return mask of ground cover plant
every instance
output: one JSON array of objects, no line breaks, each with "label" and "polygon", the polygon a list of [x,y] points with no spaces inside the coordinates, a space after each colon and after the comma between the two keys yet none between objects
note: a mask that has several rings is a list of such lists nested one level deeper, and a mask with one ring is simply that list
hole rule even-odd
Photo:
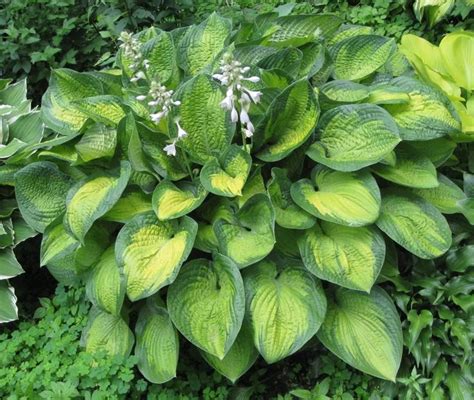
[{"label": "ground cover plant", "polygon": [[[42,104],[43,119],[48,131],[42,144],[28,147],[28,165],[13,162],[15,192],[21,214],[29,226],[42,234],[41,261],[62,283],[85,283],[88,298],[94,305],[82,337],[86,349],[124,356],[134,352],[141,373],[151,382],[162,383],[175,377],[181,341],[187,340],[199,349],[205,361],[234,382],[260,357],[272,364],[298,351],[315,336],[342,360],[365,373],[395,382],[402,355],[402,325],[393,299],[376,281],[397,269],[397,254],[411,254],[427,261],[445,254],[452,245],[452,231],[444,214],[456,214],[449,222],[473,223],[471,137],[456,108],[442,91],[418,79],[393,40],[373,33],[370,28],[345,24],[335,15],[280,15],[272,12],[234,29],[230,21],[214,13],[201,24],[168,32],[152,28],[134,35],[124,32],[115,70],[81,73],[66,69],[54,70]],[[469,113],[470,87],[461,82],[461,102]],[[469,65],[469,53],[456,52],[460,64]]]}]

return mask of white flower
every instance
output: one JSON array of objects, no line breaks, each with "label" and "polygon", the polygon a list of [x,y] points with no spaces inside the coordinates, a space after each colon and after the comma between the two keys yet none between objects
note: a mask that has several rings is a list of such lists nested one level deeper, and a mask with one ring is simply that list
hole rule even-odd
[{"label": "white flower", "polygon": [[247,125],[250,121],[249,116],[246,110],[244,109],[242,109],[240,113],[240,120],[242,124]]},{"label": "white flower", "polygon": [[253,132],[249,130],[244,128],[243,131],[246,138],[251,138],[253,136]]},{"label": "white flower", "polygon": [[136,100],[141,101],[143,101],[148,97],[144,95],[138,95],[137,97],[136,95]]},{"label": "white flower", "polygon": [[256,76],[251,76],[253,77],[249,77],[247,78],[243,77],[240,79],[247,81],[249,81],[253,83],[258,83],[260,80],[260,78]]},{"label": "white flower", "polygon": [[170,144],[166,145],[163,149],[169,157],[170,156],[176,156],[176,141],[174,141]]},{"label": "white flower", "polygon": [[247,94],[248,94],[254,103],[259,103],[260,101],[260,97],[262,96],[262,92],[258,91],[254,91],[252,90],[246,89]]},{"label": "white flower", "polygon": [[228,97],[228,96],[223,99],[220,104],[222,108],[229,110],[231,110],[233,107],[233,101],[232,97]]},{"label": "white flower", "polygon": [[161,111],[156,113],[150,114],[150,116],[151,120],[156,123],[159,123],[161,119],[165,116],[165,112],[163,111]]},{"label": "white flower", "polygon": [[231,113],[231,120],[234,124],[235,123],[238,121],[238,113],[236,108],[234,107],[233,106]]},{"label": "white flower", "polygon": [[187,132],[181,127],[178,120],[176,120],[175,123],[178,129],[178,136],[177,134],[178,139],[181,139],[187,136]]}]

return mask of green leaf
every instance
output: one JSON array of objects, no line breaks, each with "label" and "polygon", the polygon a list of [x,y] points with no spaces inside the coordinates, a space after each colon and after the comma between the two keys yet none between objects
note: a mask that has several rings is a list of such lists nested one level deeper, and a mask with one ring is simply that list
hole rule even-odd
[{"label": "green leaf", "polygon": [[169,288],[167,299],[169,313],[174,324],[177,328],[191,343],[222,360],[228,352],[234,342],[241,327],[245,311],[245,296],[242,278],[236,265],[228,257],[216,254],[213,261],[202,259],[196,259],[186,264],[182,269],[176,280]]},{"label": "green leaf", "polygon": [[269,55],[258,62],[258,67],[268,70],[284,71],[287,75],[294,78],[298,76],[303,56],[303,53],[299,49],[292,47],[288,47],[280,50],[275,53]]},{"label": "green leaf", "polygon": [[433,316],[431,312],[427,310],[423,310],[419,313],[415,310],[411,309],[407,315],[407,319],[409,322],[408,335],[408,350],[411,352],[417,341],[422,330],[432,325],[433,323]]},{"label": "green leaf", "polygon": [[116,127],[120,121],[125,115],[125,107],[121,98],[117,96],[107,95],[100,95],[74,101],[70,104],[73,108],[79,110],[84,115],[96,122],[102,123],[109,126]]},{"label": "green leaf", "polygon": [[262,259],[272,251],[275,242],[274,229],[275,216],[273,208],[268,197],[263,194],[257,194],[252,197],[237,211],[234,210],[234,214],[221,217],[215,221],[213,227],[218,243],[220,252],[229,257],[241,268],[248,266]]},{"label": "green leaf", "polygon": [[23,269],[17,260],[13,251],[11,248],[10,248],[0,250],[0,280],[10,279],[23,273],[24,271]]},{"label": "green leaf", "polygon": [[[230,118],[230,112],[224,109],[219,105],[224,98],[224,95],[219,86],[219,84],[206,75],[198,75],[181,86],[176,95],[180,99],[181,105],[179,111],[180,124],[187,133],[186,137],[179,141],[179,147],[181,147],[190,154],[194,161],[203,164],[210,160],[214,157],[218,157],[230,144],[235,130],[235,124],[231,123]],[[170,123],[170,128],[173,133],[176,129],[175,123]]]},{"label": "green leaf", "polygon": [[231,22],[226,18],[224,18],[213,12],[207,19],[200,24],[191,26],[179,42],[177,52],[179,65],[188,75],[195,75],[201,72],[220,54],[224,47],[226,41],[231,32]]},{"label": "green leaf", "polygon": [[354,82],[346,80],[333,80],[322,85],[320,89],[320,97],[321,107],[326,110],[342,104],[357,103],[363,102],[369,98],[370,91],[367,86]]},{"label": "green leaf", "polygon": [[[263,146],[257,154],[257,157],[264,161],[271,162],[277,161],[282,159],[289,155],[292,151],[303,144],[311,134],[317,122],[320,113],[319,106],[312,87],[306,79],[293,83],[274,99],[270,106],[262,126],[264,127],[257,132],[256,138]],[[258,135],[263,136],[258,139]]]},{"label": "green leaf", "polygon": [[197,230],[197,223],[187,216],[178,220],[164,221],[159,221],[153,211],[138,215],[128,222],[119,232],[116,242],[116,256],[119,267],[124,269],[127,283],[127,295],[132,302],[153,295],[161,288],[173,282],[178,274],[180,267],[189,255],[193,245]]},{"label": "green leaf", "polygon": [[329,350],[351,366],[373,376],[395,382],[397,372],[401,362],[403,342],[401,323],[393,302],[384,290],[374,286],[370,294],[363,293],[341,288],[335,289],[333,298],[328,301],[328,308],[325,320],[317,336]]},{"label": "green leaf", "polygon": [[201,170],[200,175],[200,179],[202,184],[207,191],[220,196],[233,197],[242,195],[242,191],[250,171],[252,161],[251,156],[237,145],[233,144],[227,148],[219,158],[214,158],[207,162]]},{"label": "green leaf", "polygon": [[369,293],[379,274],[383,265],[385,257],[385,242],[379,231],[373,227],[363,227],[353,228],[322,221],[319,226],[317,225],[306,233],[298,242],[303,261],[307,269],[319,278],[350,289],[361,290]]},{"label": "green leaf", "polygon": [[18,308],[16,304],[17,298],[15,294],[14,288],[5,280],[0,280],[0,323],[4,323],[13,321],[18,319]]},{"label": "green leaf", "polygon": [[311,227],[315,224],[316,219],[301,208],[294,202],[290,194],[290,188],[292,184],[285,169],[275,168],[271,169],[272,178],[268,184],[268,191],[275,213],[275,220],[277,224],[285,228],[292,229],[306,229]]},{"label": "green leaf", "polygon": [[396,160],[394,165],[380,164],[372,166],[371,170],[376,174],[387,180],[403,186],[418,188],[436,188],[439,184],[436,174],[436,168],[428,157],[421,155],[415,150],[402,144],[396,148]]},{"label": "green leaf", "polygon": [[352,105],[344,105],[331,109],[323,115],[319,123],[319,141],[312,144],[306,153],[310,158],[331,168],[341,171],[354,171],[378,162],[390,153],[401,140],[395,122],[387,112],[379,106],[367,104],[356,104]]},{"label": "green leaf", "polygon": [[321,37],[330,38],[337,30],[342,23],[342,19],[336,15],[324,14],[318,15],[292,15],[280,17],[275,20],[275,23],[278,28],[269,38],[264,41],[264,44],[276,47],[282,47],[291,46],[298,47],[307,43],[312,42]]},{"label": "green leaf", "polygon": [[156,384],[161,384],[175,378],[179,355],[179,339],[176,331],[169,317],[167,309],[159,298],[155,296],[148,299],[140,311],[135,329],[137,340],[135,351],[138,360],[137,364],[140,371],[145,378],[149,381]]},{"label": "green leaf", "polygon": [[444,216],[432,205],[420,197],[407,193],[403,195],[400,191],[388,190],[382,194],[382,207],[380,216],[376,223],[379,228],[397,243],[415,255],[424,259],[430,259],[438,257],[443,254],[450,248],[452,240],[450,228]]},{"label": "green leaf", "polygon": [[247,311],[247,316],[252,326],[254,344],[267,363],[274,363],[296,352],[317,332],[323,321],[326,311],[326,297],[319,281],[306,271],[299,261],[289,260],[283,260],[277,263],[268,258],[245,270],[244,277]]},{"label": "green leaf", "polygon": [[114,155],[117,142],[117,133],[116,129],[104,126],[104,125],[96,123],[87,129],[82,136],[80,141],[74,146],[81,159],[87,162],[100,158],[112,158]]},{"label": "green leaf", "polygon": [[73,253],[80,245],[80,243],[66,231],[61,218],[50,224],[44,231],[41,244],[40,259],[40,266],[45,266],[60,260]]},{"label": "green leaf", "polygon": [[63,135],[70,135],[79,131],[85,123],[88,117],[77,109],[70,105],[73,101],[103,94],[103,87],[99,79],[88,73],[80,73],[67,69],[56,69],[51,72],[51,76],[48,89],[42,99],[42,105],[41,109],[45,125],[51,129]]},{"label": "green leaf", "polygon": [[66,210],[66,197],[72,183],[70,178],[59,170],[57,166],[50,162],[37,162],[29,165],[16,173],[15,178],[16,196],[21,213],[26,222],[34,229],[39,232],[44,232],[45,228],[54,220]]},{"label": "green leaf", "polygon": [[411,141],[409,145],[419,156],[428,157],[435,166],[438,167],[444,164],[452,155],[457,146],[455,141],[445,137],[441,137],[443,138],[434,139],[427,141]]},{"label": "green leaf", "polygon": [[106,220],[123,223],[127,222],[137,215],[145,212],[152,211],[152,201],[151,197],[140,190],[126,190],[122,196],[112,208],[112,209],[105,214],[103,218]]},{"label": "green leaf", "polygon": [[86,280],[86,290],[87,296],[93,305],[115,316],[119,316],[125,296],[125,283],[122,271],[120,271],[115,259],[114,247],[112,245],[103,253],[99,261],[91,271]]},{"label": "green leaf", "polygon": [[243,323],[242,327],[230,349],[222,360],[215,356],[201,350],[201,354],[208,364],[212,366],[216,371],[227,378],[233,383],[234,383],[243,375],[248,371],[255,362],[258,356],[258,352],[253,343],[252,333],[248,323]]},{"label": "green leaf", "polygon": [[399,128],[401,138],[404,140],[429,140],[459,133],[461,127],[459,119],[453,105],[447,97],[441,92],[433,87],[423,83],[413,78],[405,77],[400,77],[392,80],[390,83],[404,90],[409,96],[409,102],[405,104],[387,104],[385,107],[395,120]]},{"label": "green leaf", "polygon": [[333,75],[335,79],[354,80],[359,80],[365,78],[377,70],[385,64],[396,47],[394,39],[381,36],[368,34],[369,35],[360,35],[349,37],[337,43],[329,49],[331,56],[334,61],[334,70]]},{"label": "green leaf", "polygon": [[208,194],[204,187],[198,182],[179,181],[176,184],[170,181],[164,180],[158,184],[153,193],[152,202],[152,207],[160,221],[175,219],[188,214],[202,204]]},{"label": "green leaf", "polygon": [[67,196],[67,207],[64,222],[67,228],[74,237],[83,242],[85,236],[96,220],[103,216],[111,209],[121,196],[127,185],[131,173],[131,169],[130,165],[126,160],[121,163],[120,171],[116,171],[112,173],[103,173],[89,177],[79,182],[71,188]]},{"label": "green leaf", "polygon": [[10,138],[15,138],[25,143],[31,144],[35,144],[41,141],[43,137],[44,129],[43,123],[41,119],[41,115],[40,111],[32,111],[27,114],[21,115],[8,125],[9,135]]},{"label": "green leaf", "polygon": [[344,172],[334,171],[320,165],[312,171],[312,180],[303,179],[294,183],[291,187],[291,195],[296,204],[309,213],[321,219],[339,224],[351,226],[363,226],[373,223],[378,218],[380,210],[380,192],[376,181],[368,171]]},{"label": "green leaf", "polygon": [[103,351],[107,352],[110,356],[120,355],[121,356],[129,356],[134,343],[134,337],[132,332],[125,321],[118,316],[111,315],[96,308],[92,308],[89,314],[88,322],[82,334],[81,343],[85,348],[86,352],[93,353]]}]

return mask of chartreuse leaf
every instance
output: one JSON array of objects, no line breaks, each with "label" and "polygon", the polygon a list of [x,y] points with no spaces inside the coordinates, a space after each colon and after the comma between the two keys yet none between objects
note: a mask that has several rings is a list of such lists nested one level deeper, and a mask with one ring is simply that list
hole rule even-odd
[{"label": "chartreuse leaf", "polygon": [[192,343],[201,349],[222,360],[228,352],[233,344],[241,327],[245,311],[245,298],[243,282],[238,268],[231,259],[216,253],[213,261],[202,259],[196,259],[184,265],[177,279],[169,288],[167,298],[168,308],[171,319],[179,331]]},{"label": "chartreuse leaf", "polygon": [[12,321],[18,319],[18,308],[16,304],[17,298],[13,287],[9,285],[8,281],[4,280],[0,280],[0,323],[4,323]]},{"label": "chartreuse leaf", "polygon": [[376,280],[382,267],[385,256],[385,242],[380,232],[372,226],[353,228],[322,221],[320,225],[316,225],[303,236],[298,242],[302,259],[307,269],[319,278],[347,288],[369,292]]},{"label": "chartreuse leaf", "polygon": [[[179,110],[180,123],[184,130],[189,134],[179,142],[179,146],[186,150],[197,163],[204,164],[215,156],[219,156],[230,145],[235,129],[235,124],[231,123],[229,112],[223,109],[220,104],[224,98],[224,94],[220,89],[219,84],[206,75],[199,75],[183,84],[177,92],[176,96],[180,99],[181,103]],[[170,129],[176,129],[175,124],[171,123]]]},{"label": "chartreuse leaf", "polygon": [[264,142],[257,155],[260,160],[272,162],[280,160],[286,157],[295,149],[304,143],[311,134],[317,122],[320,112],[318,103],[312,87],[307,80],[303,79],[294,83],[287,88],[274,99],[270,106],[263,124],[263,130],[259,133],[264,137],[258,140]]},{"label": "chartreuse leaf", "polygon": [[74,146],[81,159],[87,162],[96,159],[105,157],[106,158],[112,158],[115,152],[117,141],[117,133],[116,129],[108,127],[98,123],[96,123],[87,129],[82,136],[80,141]]},{"label": "chartreuse leaf", "polygon": [[62,222],[62,218],[58,218],[55,222],[51,223],[44,231],[41,244],[40,259],[40,265],[43,266],[48,265],[64,258],[74,252],[79,247],[80,243],[75,238],[68,234]]},{"label": "chartreuse leaf", "polygon": [[301,264],[299,260],[283,259],[278,262],[266,259],[244,271],[244,281],[246,297],[247,315],[252,327],[254,344],[267,363],[274,363],[296,352],[317,332],[323,321],[326,311],[326,297],[319,281],[310,274]]},{"label": "chartreuse leaf", "polygon": [[202,184],[207,191],[220,196],[230,197],[241,196],[242,191],[250,171],[252,161],[251,156],[237,145],[233,144],[227,148],[219,158],[213,158],[205,164],[200,173],[200,179]]},{"label": "chartreuse leaf", "polygon": [[103,253],[98,263],[93,268],[87,278],[86,283],[86,292],[89,299],[95,306],[113,315],[119,316],[125,296],[125,283],[123,275],[116,262],[114,248],[112,245]]},{"label": "chartreuse leaf", "polygon": [[79,111],[86,116],[94,121],[107,125],[116,127],[121,119],[125,116],[125,106],[124,106],[121,98],[117,96],[107,95],[101,95],[78,100],[72,102],[71,106]]},{"label": "chartreuse leaf", "polygon": [[152,200],[151,196],[144,193],[140,190],[132,189],[134,190],[127,190],[115,204],[110,211],[105,214],[103,218],[106,220],[111,221],[125,223],[132,219],[136,215],[150,211],[152,211]]},{"label": "chartreuse leaf", "polygon": [[407,193],[402,194],[398,191],[390,190],[383,193],[382,198],[382,206],[380,216],[376,223],[379,228],[397,243],[418,257],[425,259],[430,259],[435,258],[445,253],[451,245],[452,240],[450,228],[444,216],[439,212],[437,208],[420,197]]},{"label": "chartreuse leaf", "polygon": [[213,62],[216,57],[223,49],[228,36],[231,32],[231,22],[226,18],[224,18],[215,13],[213,13],[204,21],[201,24],[190,27],[180,41],[178,45],[178,62],[181,68],[183,68],[188,75],[195,75],[202,71],[208,65]]},{"label": "chartreuse leaf", "polygon": [[401,138],[404,140],[428,140],[442,137],[448,135],[454,135],[459,132],[461,127],[460,122],[453,105],[450,101],[443,93],[436,89],[423,83],[416,79],[403,76],[391,80],[391,84],[404,90],[409,96],[409,102],[404,104],[387,104],[385,107],[395,120],[399,128]]},{"label": "chartreuse leaf", "polygon": [[65,135],[70,135],[79,131],[85,123],[88,117],[76,108],[70,106],[73,101],[103,94],[103,86],[99,79],[88,73],[81,73],[66,69],[56,69],[51,71],[51,76],[48,89],[43,97],[41,108],[45,125],[55,131]]},{"label": "chartreuse leaf", "polygon": [[418,188],[433,188],[439,185],[436,174],[436,168],[428,157],[421,155],[414,149],[407,146],[399,145],[396,150],[396,160],[394,165],[383,164],[379,164],[372,166],[371,170],[376,174],[387,180],[403,186]]},{"label": "chartreuse leaf", "polygon": [[72,183],[70,177],[60,171],[56,165],[50,162],[37,162],[28,165],[16,173],[15,178],[16,195],[18,206],[25,221],[36,231],[43,232],[50,223],[63,213],[66,208],[66,197]]},{"label": "chartreuse leaf", "polygon": [[328,308],[325,320],[318,333],[318,337],[328,349],[348,364],[368,374],[384,379],[395,381],[402,357],[403,339],[400,320],[395,307],[392,301],[385,291],[375,286],[369,295],[364,293],[337,287],[332,298],[328,299]]},{"label": "chartreuse leaf", "polygon": [[474,75],[472,72],[472,67],[474,64],[474,35],[472,31],[460,31],[447,34],[441,41],[439,47],[440,54],[444,63],[443,63],[448,73],[457,85],[469,91],[474,91]]},{"label": "chartreuse leaf", "polygon": [[320,134],[319,140],[311,145],[306,153],[310,158],[331,168],[341,171],[354,171],[378,162],[390,153],[401,140],[395,122],[387,112],[379,106],[367,104],[355,104],[351,105],[344,105],[331,109],[324,114],[319,123]]},{"label": "chartreuse leaf", "polygon": [[170,380],[176,377],[176,372],[179,355],[179,339],[176,331],[171,321],[166,308],[158,295],[156,295],[147,299],[146,303],[141,308],[135,330],[137,341],[135,350],[135,354],[138,358],[138,368],[145,378],[152,383],[161,384]]},{"label": "chartreuse leaf", "polygon": [[273,208],[269,199],[265,194],[257,194],[252,197],[238,210],[233,212],[235,214],[225,216],[216,220],[213,226],[218,243],[220,252],[229,257],[241,268],[248,266],[262,259],[272,251],[275,242],[274,229],[275,218]]},{"label": "chartreuse leaf", "polygon": [[201,354],[206,361],[218,372],[229,379],[233,384],[244,374],[246,373],[255,362],[258,356],[258,352],[253,343],[252,333],[249,324],[244,322],[241,329],[236,338],[233,344],[225,356],[222,360],[215,356],[201,350]]},{"label": "chartreuse leaf", "polygon": [[337,43],[329,49],[331,56],[334,61],[334,70],[333,75],[335,79],[352,80],[359,80],[368,76],[385,64],[396,47],[394,39],[381,36],[368,34],[369,35],[360,35],[349,37]]},{"label": "chartreuse leaf", "polygon": [[195,182],[181,181],[174,183],[170,181],[164,180],[158,184],[153,193],[152,204],[154,210],[159,220],[168,220],[180,217],[189,213],[201,205],[208,193],[201,183],[197,181]]},{"label": "chartreuse leaf", "polygon": [[268,184],[268,191],[275,213],[275,220],[277,224],[285,228],[292,229],[306,229],[311,227],[315,224],[316,220],[313,216],[302,209],[294,202],[290,194],[290,188],[292,183],[288,177],[286,169],[277,168],[273,168],[271,172],[272,178]]},{"label": "chartreuse leaf", "polygon": [[173,282],[177,275],[182,264],[188,257],[193,245],[197,230],[197,222],[186,216],[179,220],[159,221],[153,211],[138,215],[128,222],[119,232],[116,242],[116,256],[119,267],[124,268],[127,284],[127,295],[132,302],[147,297],[155,293],[161,288]]},{"label": "chartreuse leaf", "polygon": [[335,171],[319,165],[312,171],[312,180],[303,179],[294,183],[291,187],[291,195],[295,203],[312,215],[327,221],[350,226],[363,226],[373,223],[378,217],[380,210],[380,192],[375,180],[368,171],[344,172]]},{"label": "chartreuse leaf", "polygon": [[278,28],[269,38],[264,40],[265,44],[276,47],[281,47],[292,46],[297,47],[316,40],[323,36],[327,38],[331,37],[337,30],[342,23],[342,19],[335,15],[323,14],[318,15],[297,15],[283,16],[276,19],[275,23]]},{"label": "chartreuse leaf", "polygon": [[347,80],[333,80],[322,85],[320,89],[320,100],[321,108],[325,109],[329,109],[339,105],[353,103],[360,103],[369,98],[370,91],[367,86]]},{"label": "chartreuse leaf", "polygon": [[105,351],[111,356],[115,355],[128,356],[130,353],[134,343],[134,337],[132,332],[125,321],[119,316],[109,314],[94,307],[90,311],[87,325],[83,331],[81,341],[87,352],[92,353],[100,351]]},{"label": "chartreuse leaf", "polygon": [[67,228],[73,236],[82,242],[85,236],[95,221],[104,215],[111,209],[121,196],[127,185],[131,172],[130,164],[126,161],[122,161],[120,170],[112,173],[104,173],[89,177],[79,182],[71,188],[67,196],[67,207],[64,222]]}]

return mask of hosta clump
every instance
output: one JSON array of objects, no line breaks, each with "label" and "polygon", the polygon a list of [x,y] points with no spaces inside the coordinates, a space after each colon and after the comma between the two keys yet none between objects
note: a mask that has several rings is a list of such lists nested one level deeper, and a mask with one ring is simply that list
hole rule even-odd
[{"label": "hosta clump", "polygon": [[189,340],[215,369],[235,382],[261,356],[270,364],[295,353],[315,336],[336,355],[360,370],[388,380],[395,380],[402,353],[401,323],[393,302],[376,280],[398,250],[428,259],[442,256],[451,246],[451,229],[443,214],[462,213],[473,223],[471,192],[459,188],[459,173],[446,168],[464,156],[465,146],[456,146],[460,122],[454,107],[440,91],[417,80],[392,40],[349,25],[332,15],[281,16],[270,14],[236,28],[227,19],[215,14],[199,25],[167,32],[152,28],[133,35],[125,33],[114,70],[80,73],[65,69],[53,70],[49,88],[43,99],[43,118],[52,132],[47,152],[31,157],[31,163],[17,174],[15,181],[20,208],[28,223],[43,234],[41,261],[61,282],[84,280],[90,300],[95,306],[83,336],[86,349],[126,354],[132,351],[139,356],[139,368],[148,380],[159,383],[175,377],[180,341]]},{"label": "hosta clump", "polygon": [[8,322],[18,318],[17,300],[13,286],[9,283],[10,279],[24,272],[15,255],[14,248],[20,243],[36,234],[20,215],[14,193],[14,173],[22,168],[28,156],[36,151],[36,147],[43,137],[44,127],[39,110],[31,110],[31,103],[26,97],[26,81],[24,80],[14,83],[6,79],[0,79],[0,323]]}]

